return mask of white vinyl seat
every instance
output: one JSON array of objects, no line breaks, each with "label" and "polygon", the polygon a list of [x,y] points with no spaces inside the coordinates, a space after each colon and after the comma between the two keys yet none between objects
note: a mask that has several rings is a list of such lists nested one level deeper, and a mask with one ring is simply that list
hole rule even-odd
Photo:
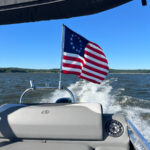
[{"label": "white vinyl seat", "polygon": [[10,138],[33,139],[44,139],[67,140],[103,140],[102,119],[102,110],[100,104],[90,103],[80,103],[78,104],[50,104],[28,105],[19,105],[12,107],[8,107],[5,111],[1,111],[0,115],[1,119],[0,124],[0,138]]}]

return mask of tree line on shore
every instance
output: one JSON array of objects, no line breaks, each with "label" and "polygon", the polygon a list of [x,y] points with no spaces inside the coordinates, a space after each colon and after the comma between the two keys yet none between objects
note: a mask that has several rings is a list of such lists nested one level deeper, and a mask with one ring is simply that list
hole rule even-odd
[{"label": "tree line on shore", "polygon": [[[0,68],[0,73],[55,73],[59,72],[59,69],[55,68],[57,69],[33,69],[19,68]],[[146,69],[148,70],[144,69],[129,70],[114,69],[110,69],[109,72],[112,73],[150,73],[150,70]]]},{"label": "tree line on shore", "polygon": [[0,68],[0,73],[43,73],[41,72],[46,73],[57,72],[60,70],[58,69],[33,69],[19,68]]}]

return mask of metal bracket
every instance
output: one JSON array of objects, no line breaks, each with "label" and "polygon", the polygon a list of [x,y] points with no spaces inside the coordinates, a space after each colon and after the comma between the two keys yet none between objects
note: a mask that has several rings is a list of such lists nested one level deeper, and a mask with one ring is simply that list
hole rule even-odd
[{"label": "metal bracket", "polygon": [[142,0],[142,5],[145,6],[147,5],[147,1],[146,0]]},{"label": "metal bracket", "polygon": [[51,87],[47,86],[43,87],[38,87],[34,86],[33,82],[34,81],[30,80],[30,88],[27,89],[21,94],[20,98],[19,103],[22,104],[22,100],[25,94],[31,91],[40,90],[54,90],[55,89],[64,90],[68,92],[72,99],[72,103],[75,103],[75,98],[73,94],[69,89],[62,87],[61,88],[55,87]]}]

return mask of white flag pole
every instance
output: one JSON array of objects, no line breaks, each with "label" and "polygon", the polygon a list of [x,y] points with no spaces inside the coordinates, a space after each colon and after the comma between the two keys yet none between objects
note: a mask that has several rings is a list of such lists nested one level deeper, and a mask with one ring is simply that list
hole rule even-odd
[{"label": "white flag pole", "polygon": [[63,59],[64,45],[64,39],[65,31],[65,27],[66,26],[62,25],[62,35],[61,39],[62,45],[61,60],[60,67],[59,82],[59,87],[57,88],[61,89],[62,87],[62,63]]}]

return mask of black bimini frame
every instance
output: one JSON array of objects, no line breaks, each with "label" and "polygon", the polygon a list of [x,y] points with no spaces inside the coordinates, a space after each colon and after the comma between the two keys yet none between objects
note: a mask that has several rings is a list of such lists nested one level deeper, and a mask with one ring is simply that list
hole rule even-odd
[{"label": "black bimini frame", "polygon": [[0,0],[0,25],[10,24],[27,22],[31,22],[44,20],[59,19],[74,17],[79,16],[88,15],[96,13],[113,8],[119,6],[133,0]]}]

